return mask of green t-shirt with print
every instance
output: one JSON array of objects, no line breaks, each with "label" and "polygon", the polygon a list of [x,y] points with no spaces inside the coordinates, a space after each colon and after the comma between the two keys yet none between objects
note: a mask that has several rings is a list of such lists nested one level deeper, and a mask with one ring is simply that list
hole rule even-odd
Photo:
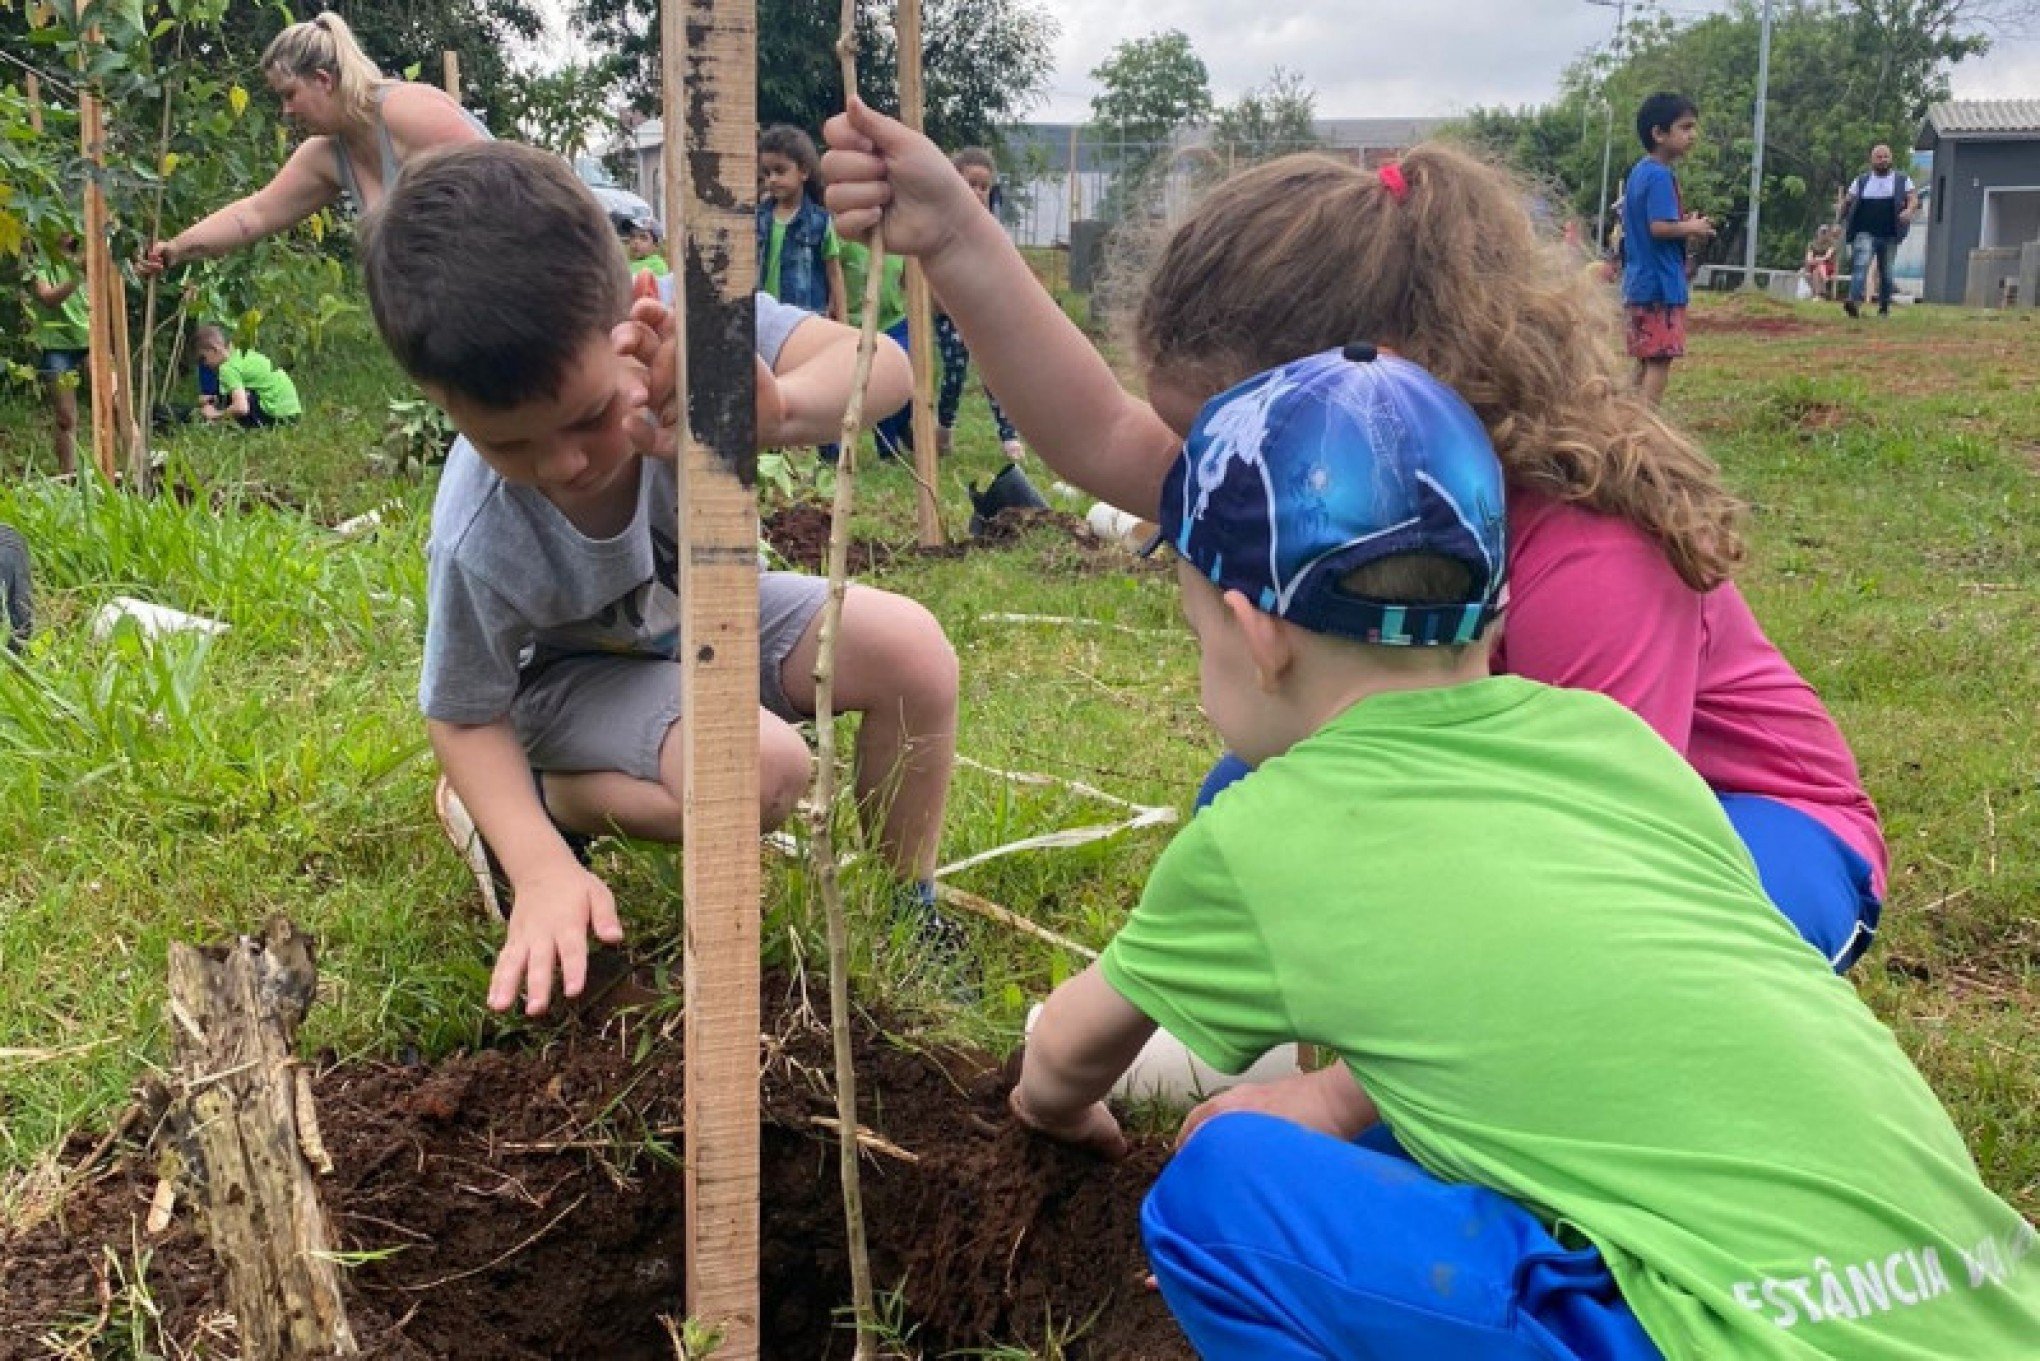
[{"label": "green t-shirt with print", "polygon": [[49,351],[79,351],[89,348],[90,321],[83,272],[60,261],[44,260],[32,268],[32,281],[57,288],[75,281],[77,285],[63,301],[52,309],[30,295],[35,323],[32,342],[39,349]]},{"label": "green t-shirt with print", "polygon": [[[765,265],[761,275],[762,291],[776,299],[780,297],[780,282],[781,260],[786,231],[786,222],[775,215],[770,227]],[[825,230],[822,254],[825,259],[841,259],[845,243],[840,241],[831,222]]]},{"label": "green t-shirt with print", "polygon": [[287,374],[260,352],[230,347],[227,358],[218,371],[220,393],[224,404],[236,390],[245,389],[260,401],[265,412],[274,418],[288,418],[302,415],[302,408],[295,386]]},{"label": "green t-shirt with print", "polygon": [[1502,676],[1456,687],[1373,695],[1221,795],[1173,841],[1101,965],[1111,986],[1217,1068],[1237,1072],[1274,1045],[1300,1039],[1340,1055],[1416,1162],[1442,1181],[1487,1185],[1530,1209],[1566,1244],[1598,1246],[1640,1323],[1669,1358],[2007,1358],[2040,1355],[2040,1265],[2033,1228],[1983,1186],[1957,1130],[1888,1030],[1771,905],[1712,791],[1642,721],[1604,697]]},{"label": "green t-shirt with print", "polygon": [[670,274],[670,268],[662,253],[655,251],[633,260],[630,271],[635,274],[648,272],[658,277],[664,277]]},{"label": "green t-shirt with print", "polygon": [[[840,257],[845,280],[849,325],[861,325],[863,301],[868,280],[870,249],[860,242],[842,241]],[[884,275],[880,290],[879,329],[888,332],[906,318],[905,274],[906,258],[896,253],[890,253],[886,257]]]}]

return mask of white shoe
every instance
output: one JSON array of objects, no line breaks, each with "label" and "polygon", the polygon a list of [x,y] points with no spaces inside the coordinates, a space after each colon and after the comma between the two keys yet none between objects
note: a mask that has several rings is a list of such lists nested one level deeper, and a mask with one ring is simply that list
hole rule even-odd
[{"label": "white shoe", "polygon": [[1024,443],[1017,438],[1001,442],[1001,448],[1007,458],[1014,463],[1025,463],[1029,454]]}]

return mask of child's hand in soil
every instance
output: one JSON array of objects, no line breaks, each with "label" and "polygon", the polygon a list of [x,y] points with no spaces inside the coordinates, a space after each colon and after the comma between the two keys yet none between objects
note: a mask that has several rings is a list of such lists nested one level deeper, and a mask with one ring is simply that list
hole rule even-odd
[{"label": "child's hand in soil", "polygon": [[1116,1119],[1104,1102],[1097,1102],[1065,1119],[1047,1119],[1029,1109],[1022,1096],[1023,1086],[1015,1086],[1009,1097],[1009,1108],[1018,1122],[1030,1130],[1049,1138],[1095,1154],[1109,1161],[1118,1161],[1127,1155],[1128,1145]]},{"label": "child's hand in soil", "polygon": [[591,928],[599,939],[610,945],[622,943],[624,934],[610,890],[597,876],[569,859],[565,867],[516,885],[506,941],[493,970],[487,1001],[492,1011],[507,1011],[515,1002],[522,984],[528,1016],[544,1015],[551,1000],[554,971],[558,971],[564,998],[580,997],[586,983],[588,955],[587,936]]}]

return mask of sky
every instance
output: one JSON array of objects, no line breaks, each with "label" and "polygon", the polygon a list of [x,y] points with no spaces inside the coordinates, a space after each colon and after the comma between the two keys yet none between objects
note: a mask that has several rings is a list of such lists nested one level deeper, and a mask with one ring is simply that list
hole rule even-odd
[{"label": "sky", "polygon": [[[1536,104],[1554,97],[1561,72],[1572,59],[1611,39],[1616,11],[1593,0],[1292,0],[1284,7],[1229,0],[1037,0],[1061,25],[1056,68],[1045,101],[1026,116],[1032,121],[1084,121],[1095,86],[1088,75],[1120,41],[1171,28],[1183,29],[1210,70],[1214,97],[1223,104],[1264,79],[1276,64],[1298,72],[1318,93],[1317,111],[1323,117],[1448,116],[1478,106]],[[1958,66],[1951,81],[1956,98],[2040,98],[2040,32],[2028,38],[2000,39],[1993,53]],[[566,0],[538,0],[550,31],[529,52],[540,66],[553,66],[586,54],[564,20]],[[1683,19],[1724,7],[1716,0],[1666,0],[1656,7]]]},{"label": "sky", "polygon": [[[1118,0],[1040,0],[1062,25],[1050,94],[1030,118],[1044,122],[1086,119],[1094,86],[1088,74],[1120,41],[1175,27],[1184,31],[1209,68],[1214,97],[1223,104],[1262,80],[1278,64],[1300,73],[1318,93],[1317,112],[1324,117],[1450,116],[1471,107],[1545,102],[1555,94],[1560,73],[1573,58],[1611,38],[1616,11],[1585,0],[1397,0],[1312,0],[1266,7],[1234,0],[1149,0],[1137,6]],[[1994,53],[1958,67],[1952,90],[1957,98],[2040,97],[2040,37],[2002,42]],[[1679,17],[1696,17],[1715,7],[1704,0],[1668,0],[1661,8]]]}]

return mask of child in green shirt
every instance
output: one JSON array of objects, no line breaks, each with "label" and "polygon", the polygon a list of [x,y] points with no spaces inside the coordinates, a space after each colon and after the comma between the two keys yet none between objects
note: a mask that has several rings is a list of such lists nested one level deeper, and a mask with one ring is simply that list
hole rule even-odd
[{"label": "child in green shirt", "polygon": [[57,249],[31,269],[31,294],[37,308],[33,339],[39,353],[37,369],[53,418],[55,451],[60,475],[71,476],[76,470],[75,444],[78,415],[78,382],[65,376],[85,371],[89,340],[89,313],[82,274],[76,264],[77,236],[66,234]]},{"label": "child in green shirt", "polygon": [[[208,324],[197,329],[193,340],[201,366],[201,404],[199,413],[208,423],[230,418],[246,429],[293,421],[303,413],[300,399],[290,376],[260,352],[230,346],[222,328]],[[209,391],[207,370],[212,371]]]},{"label": "child in green shirt", "polygon": [[657,219],[641,209],[631,207],[609,207],[608,215],[622,242],[633,274],[647,272],[657,277],[670,275],[670,267],[660,250],[664,234]]}]

